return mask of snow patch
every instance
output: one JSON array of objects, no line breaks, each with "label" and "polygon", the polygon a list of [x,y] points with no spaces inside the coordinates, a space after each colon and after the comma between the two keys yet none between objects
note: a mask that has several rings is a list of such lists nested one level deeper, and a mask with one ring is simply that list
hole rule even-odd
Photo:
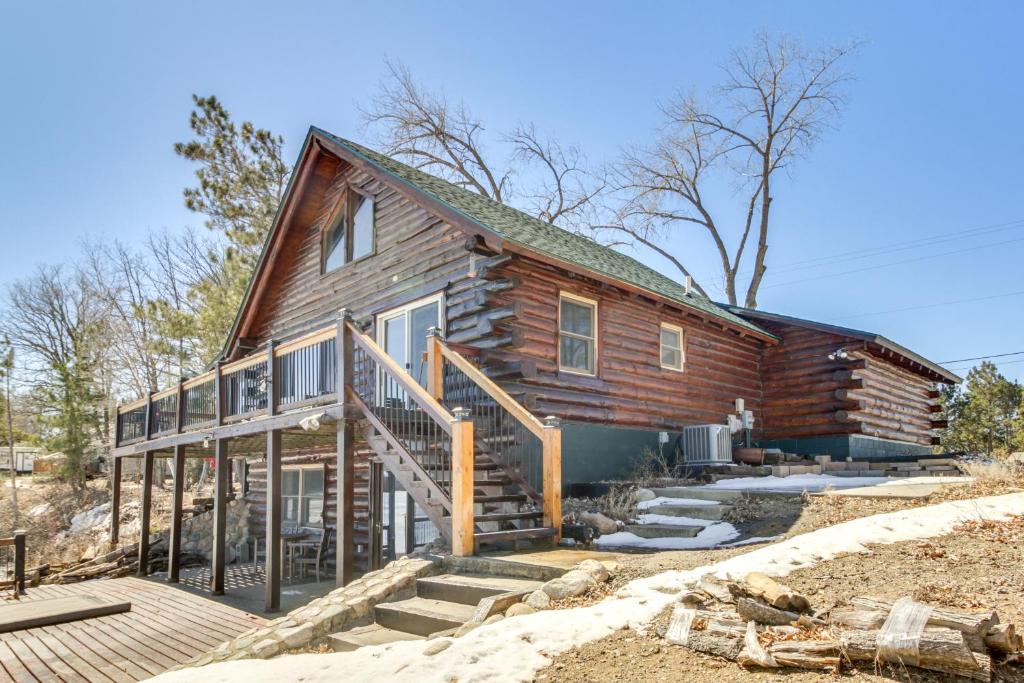
[{"label": "snow patch", "polygon": [[[638,509],[643,510],[662,505],[691,506],[717,506],[721,503],[717,501],[698,499],[666,497],[662,496],[646,501],[642,501],[637,504]],[[685,487],[680,487],[680,491],[685,491]]]},{"label": "snow patch", "polygon": [[714,520],[711,520],[681,516],[664,515],[651,513],[640,515],[637,520],[639,524],[658,524],[674,526],[697,526],[706,527],[716,523]]},{"label": "snow patch", "polygon": [[28,510],[28,516],[33,517],[37,517],[42,515],[46,513],[50,510],[50,503],[42,503]]},{"label": "snow patch", "polygon": [[968,519],[1001,519],[1024,513],[1024,492],[967,501],[957,501],[859,519],[803,535],[714,564],[687,571],[672,571],[630,582],[615,595],[595,605],[573,609],[546,611],[512,618],[478,628],[453,642],[440,658],[421,654],[431,641],[413,641],[363,648],[350,653],[296,655],[267,660],[243,660],[166,673],[153,679],[165,683],[240,681],[255,683],[302,679],[306,683],[332,683],[343,676],[350,681],[407,681],[419,683],[446,682],[454,678],[464,683],[491,681],[498,683],[529,681],[556,656],[574,647],[608,636],[626,626],[641,628],[676,599],[678,594],[706,574],[741,577],[754,570],[780,576],[841,554],[861,550],[869,543],[890,543],[941,536]]},{"label": "snow patch", "polygon": [[97,526],[109,527],[111,518],[110,503],[108,502],[82,512],[72,517],[69,532],[72,535],[92,532]]},{"label": "snow patch", "polygon": [[842,477],[824,474],[804,474],[784,477],[769,476],[765,477],[748,477],[723,480],[697,488],[724,490],[800,491],[819,492],[828,488],[839,489],[876,486],[902,486],[920,484],[943,484],[966,483],[973,481],[971,477],[917,477],[891,478],[883,476],[870,476]]},{"label": "snow patch", "polygon": [[733,540],[739,536],[739,532],[732,524],[721,522],[713,523],[706,520],[699,520],[708,525],[696,537],[671,537],[643,538],[629,532],[624,531],[602,536],[595,541],[598,547],[605,548],[623,548],[670,550],[703,549],[712,548],[722,543]]}]

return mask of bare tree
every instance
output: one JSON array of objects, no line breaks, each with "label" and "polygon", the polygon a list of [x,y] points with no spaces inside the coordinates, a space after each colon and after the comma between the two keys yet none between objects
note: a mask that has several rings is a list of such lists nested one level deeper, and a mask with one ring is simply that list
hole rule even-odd
[{"label": "bare tree", "polygon": [[0,342],[0,378],[5,381],[6,416],[8,449],[11,483],[11,495],[13,511],[13,528],[17,529],[19,522],[19,513],[17,497],[17,470],[15,460],[15,439],[13,419],[13,409],[11,397],[11,383],[14,366],[15,352],[8,338],[4,337]]},{"label": "bare tree", "polygon": [[[607,185],[601,173],[586,168],[586,161],[578,147],[567,147],[539,135],[532,124],[521,126],[510,134],[498,136],[497,140],[512,149],[507,161],[501,162],[489,148],[484,124],[461,102],[453,105],[443,94],[429,92],[416,82],[408,68],[396,62],[386,61],[387,73],[371,106],[363,111],[364,123],[378,134],[378,141],[387,154],[404,159],[412,166],[432,173],[496,201],[519,207],[544,221],[579,230],[589,227],[587,219]],[[541,179],[534,183],[521,178],[526,171],[538,171]],[[518,193],[512,180],[523,180],[524,190]]]},{"label": "bare tree", "polygon": [[[739,301],[737,278],[752,240],[756,243],[750,261],[750,276],[743,305],[756,309],[758,291],[765,273],[771,222],[772,191],[774,175],[808,153],[826,130],[834,126],[844,104],[843,85],[850,77],[840,69],[840,62],[857,47],[853,44],[809,52],[790,39],[776,40],[762,32],[749,49],[735,51],[724,68],[725,81],[706,102],[691,95],[678,95],[663,109],[667,124],[652,147],[626,152],[617,171],[618,187],[627,197],[615,224],[603,227],[623,232],[633,241],[668,258],[684,276],[692,276],[689,268],[664,244],[672,232],[691,225],[708,233],[720,258],[726,298],[734,305]],[[743,209],[741,222],[736,227],[715,219],[723,213],[710,206],[704,191],[710,182],[726,178],[738,187]]]}]

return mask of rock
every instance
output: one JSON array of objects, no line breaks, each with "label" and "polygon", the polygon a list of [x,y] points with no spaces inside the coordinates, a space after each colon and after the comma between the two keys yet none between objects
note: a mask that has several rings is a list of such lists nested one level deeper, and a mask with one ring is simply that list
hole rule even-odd
[{"label": "rock", "polygon": [[598,582],[606,582],[611,576],[609,571],[601,562],[592,559],[588,559],[577,565],[576,569],[585,572],[590,575]]},{"label": "rock", "polygon": [[271,638],[267,638],[255,644],[252,648],[252,655],[258,658],[269,658],[279,653],[281,649],[281,644],[278,640]]},{"label": "rock", "polygon": [[501,621],[505,617],[501,614],[495,614],[485,620],[481,625],[487,625]]},{"label": "rock", "polygon": [[641,502],[653,500],[657,497],[655,493],[649,489],[641,487],[637,489],[634,495],[636,501]]},{"label": "rock", "polygon": [[289,648],[296,648],[306,645],[311,639],[313,635],[313,623],[307,623],[301,625],[289,628],[279,629],[278,634],[281,638],[285,646]]},{"label": "rock", "polygon": [[591,575],[579,570],[572,570],[559,578],[548,582],[542,586],[541,590],[553,600],[559,600],[579,595],[587,591],[596,581]]},{"label": "rock", "polygon": [[424,648],[423,654],[427,656],[433,656],[445,650],[452,644],[452,640],[448,638],[440,638],[433,641]]},{"label": "rock", "polygon": [[465,635],[473,630],[481,624],[474,622],[467,622],[455,630],[454,637],[460,637]]},{"label": "rock", "polygon": [[524,603],[515,603],[505,611],[505,617],[511,617],[536,613],[538,611],[530,606]]},{"label": "rock", "polygon": [[580,513],[580,521],[594,527],[602,534],[612,534],[618,532],[618,524],[613,520],[601,513],[593,512]]},{"label": "rock", "polygon": [[548,594],[541,590],[535,590],[522,602],[536,610],[540,610],[547,609],[550,605],[551,599]]}]

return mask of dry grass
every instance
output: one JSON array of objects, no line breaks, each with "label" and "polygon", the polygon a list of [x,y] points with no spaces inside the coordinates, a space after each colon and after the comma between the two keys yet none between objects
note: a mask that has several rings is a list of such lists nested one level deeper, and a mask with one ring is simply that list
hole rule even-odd
[{"label": "dry grass", "polygon": [[677,479],[678,475],[675,468],[661,449],[653,449],[646,446],[635,461],[631,478],[640,485],[645,487],[658,485]]},{"label": "dry grass", "polygon": [[634,519],[637,515],[637,493],[635,488],[624,486],[612,486],[608,494],[595,500],[595,504],[599,511],[612,519],[625,522]]}]

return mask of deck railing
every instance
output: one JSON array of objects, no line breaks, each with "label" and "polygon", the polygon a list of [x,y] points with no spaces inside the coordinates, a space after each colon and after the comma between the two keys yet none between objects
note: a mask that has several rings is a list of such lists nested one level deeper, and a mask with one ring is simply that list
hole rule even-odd
[{"label": "deck railing", "polygon": [[3,582],[10,582],[16,593],[25,591],[26,576],[25,571],[26,549],[26,531],[15,531],[11,537],[0,538],[0,569],[3,573]]},{"label": "deck railing", "polygon": [[337,359],[335,339],[338,327],[333,326],[280,345],[272,344],[266,349],[228,364],[218,365],[214,369],[145,398],[118,408],[116,446],[123,446],[174,433],[200,430],[226,422],[238,421],[283,409],[292,409],[332,402],[336,394]]}]

